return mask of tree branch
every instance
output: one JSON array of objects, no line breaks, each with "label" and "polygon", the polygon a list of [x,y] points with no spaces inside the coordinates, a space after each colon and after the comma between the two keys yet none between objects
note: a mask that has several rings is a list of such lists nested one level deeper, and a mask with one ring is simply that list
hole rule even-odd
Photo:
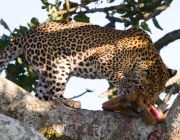
[{"label": "tree branch", "polygon": [[86,91],[76,96],[70,98],[70,99],[74,99],[80,97],[85,94],[89,92],[93,92],[93,90],[86,89]]},{"label": "tree branch", "polygon": [[141,4],[137,3],[137,6],[140,8],[147,8],[145,9],[150,8],[152,8],[158,5],[160,5],[163,0],[155,0],[154,2],[150,3],[139,3]]},{"label": "tree branch", "polygon": [[175,83],[180,82],[180,70],[178,70],[176,75],[170,79],[166,82],[166,87],[167,87]]},{"label": "tree branch", "polygon": [[3,140],[8,140],[12,139],[17,140],[26,140],[24,139],[29,140],[31,139],[36,140],[44,140],[46,139],[33,128],[26,125],[19,121],[20,120],[13,119],[0,113],[0,139]]},{"label": "tree branch", "polygon": [[[137,5],[137,7],[140,7],[145,9],[148,9],[148,8],[153,8],[154,6],[155,10],[151,11],[151,12],[145,12],[141,14],[143,15],[143,18],[144,20],[147,20],[158,15],[169,7],[169,6],[173,0],[166,0],[164,1],[164,0],[161,0],[162,1],[158,0],[157,2],[155,1],[155,2],[153,2],[150,4],[147,3],[147,4],[139,4],[139,5]],[[156,4],[160,4],[160,5],[158,5],[158,6]],[[155,6],[157,6],[156,9]],[[160,4],[162,2],[162,4]]]},{"label": "tree branch", "polygon": [[[57,11],[56,14],[61,15],[68,13],[68,10],[59,10],[61,11]],[[79,8],[81,8],[80,4],[79,6],[74,7],[69,9],[69,12],[73,12],[77,10]]]},{"label": "tree branch", "polygon": [[66,21],[69,21],[70,17],[70,7],[69,0],[65,0],[66,8],[67,8],[67,12]]},{"label": "tree branch", "polygon": [[180,39],[180,29],[178,30],[173,31],[169,33],[168,33],[164,36],[154,43],[154,45],[157,51],[159,52],[161,48],[162,48],[172,42],[178,39]]},{"label": "tree branch", "polygon": [[115,93],[116,89],[117,88],[113,87],[109,89],[108,90],[108,91],[102,93],[97,96],[101,98],[108,96],[108,95],[112,95],[114,91]]},{"label": "tree branch", "polygon": [[[82,13],[86,14],[87,13],[101,12],[105,12],[107,15],[109,12],[110,11],[115,13],[119,10],[122,10],[126,12],[128,12],[134,15],[134,17],[130,19],[128,18],[120,17],[122,18],[117,18],[112,16],[109,20],[111,21],[112,20],[116,22],[124,22],[126,27],[135,23],[140,20],[149,20],[149,19],[158,15],[162,12],[169,6],[172,1],[173,0],[165,0],[167,1],[161,0],[157,0],[151,3],[137,3],[136,1],[132,0],[126,0],[126,1],[121,3],[120,5],[107,7],[103,8],[96,8],[92,9],[86,8],[86,5],[95,0],[81,0],[82,4],[76,7],[69,9],[69,12],[73,12],[77,10],[79,8],[83,7],[87,10],[83,11],[76,12],[77,14],[79,13],[83,14]],[[60,10],[62,11],[58,11],[57,14],[60,15],[68,13],[68,10]],[[150,8],[154,8],[154,10],[150,12],[145,9],[149,9]],[[145,10],[142,10],[143,9]]]},{"label": "tree branch", "polygon": [[41,101],[13,83],[5,79],[0,77],[0,112],[6,115],[8,115],[21,121],[26,125],[30,125],[43,134],[48,136],[52,138],[52,135],[58,137],[62,136],[67,138],[82,139],[88,139],[99,140],[99,138],[108,140],[113,139],[129,139],[133,140],[138,139],[147,139],[148,135],[152,132],[156,130],[162,130],[161,137],[160,139],[165,139],[172,140],[180,138],[180,121],[178,117],[180,114],[180,96],[178,96],[171,110],[168,118],[166,123],[155,126],[150,126],[141,121],[141,118],[137,119],[124,116],[119,113],[102,111],[75,110],[70,108],[58,105],[57,106],[50,102]]}]

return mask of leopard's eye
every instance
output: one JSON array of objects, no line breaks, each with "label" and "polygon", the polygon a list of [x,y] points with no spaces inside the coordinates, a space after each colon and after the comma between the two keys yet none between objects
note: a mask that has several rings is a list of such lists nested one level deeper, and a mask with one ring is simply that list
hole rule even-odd
[{"label": "leopard's eye", "polygon": [[141,70],[140,79],[141,82],[145,84],[145,83],[148,84],[149,84],[151,80],[150,75],[150,71],[148,70]]},{"label": "leopard's eye", "polygon": [[142,76],[144,76],[148,78],[149,76],[150,78],[150,70],[142,70]]}]

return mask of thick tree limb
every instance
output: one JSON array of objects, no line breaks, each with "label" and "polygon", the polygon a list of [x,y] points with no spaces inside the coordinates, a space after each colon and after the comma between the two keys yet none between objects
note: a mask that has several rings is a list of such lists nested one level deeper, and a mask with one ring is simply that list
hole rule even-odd
[{"label": "thick tree limb", "polygon": [[[180,39],[180,29],[178,30],[173,31],[169,33],[168,33],[164,36],[154,43],[154,45],[156,49],[158,52],[165,46],[174,41],[178,39]],[[175,83],[180,82],[180,70],[178,70],[176,75],[167,81],[169,82],[166,83],[166,87],[167,87]]]},{"label": "thick tree limb", "polygon": [[166,132],[166,139],[171,140],[179,140],[180,138],[180,94],[179,94],[174,102],[173,106],[172,106],[168,115],[166,119],[165,127],[161,128],[163,129],[161,130]]},{"label": "thick tree limb", "polygon": [[33,128],[26,125],[19,121],[6,116],[0,113],[0,139],[3,140],[11,140],[9,139],[17,140],[21,140],[19,139],[24,140],[26,139],[31,140],[29,139],[36,140],[45,140],[45,138],[41,135]]},{"label": "thick tree limb", "polygon": [[[180,138],[180,96],[178,96],[171,110],[166,123],[155,126],[151,126],[147,125],[139,119],[131,118],[124,116],[119,113],[100,111],[76,110],[72,109],[62,106],[56,106],[52,103],[38,100],[33,96],[26,91],[19,87],[13,83],[5,79],[0,77],[1,82],[0,85],[0,112],[6,115],[8,115],[21,121],[26,125],[30,125],[42,133],[51,137],[55,133],[57,137],[61,135],[69,139],[71,138],[87,140],[92,140],[107,139],[107,140],[114,139],[112,140],[121,139],[132,139],[130,140],[139,139],[146,139],[150,133],[156,130],[162,130],[161,139],[165,139],[172,140]],[[52,132],[49,135],[48,132]]]},{"label": "thick tree limb", "polygon": [[166,82],[166,87],[167,87],[175,83],[180,82],[180,70],[178,70],[176,75],[170,79]]},{"label": "thick tree limb", "polygon": [[180,39],[180,29],[178,30],[173,31],[169,33],[168,33],[164,36],[154,43],[154,45],[157,51],[159,52],[161,48],[162,48],[172,42],[178,39]]}]

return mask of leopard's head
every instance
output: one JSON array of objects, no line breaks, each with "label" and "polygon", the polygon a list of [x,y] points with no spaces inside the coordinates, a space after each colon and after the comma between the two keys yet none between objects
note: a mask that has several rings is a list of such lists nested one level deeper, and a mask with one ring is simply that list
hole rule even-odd
[{"label": "leopard's head", "polygon": [[138,81],[138,87],[147,97],[150,101],[154,103],[156,100],[159,94],[163,92],[165,88],[165,85],[168,80],[175,75],[177,71],[175,70],[169,69],[165,66],[159,56],[158,59],[148,60],[143,61],[139,62],[138,68],[137,68],[135,72],[136,78],[137,83]]}]

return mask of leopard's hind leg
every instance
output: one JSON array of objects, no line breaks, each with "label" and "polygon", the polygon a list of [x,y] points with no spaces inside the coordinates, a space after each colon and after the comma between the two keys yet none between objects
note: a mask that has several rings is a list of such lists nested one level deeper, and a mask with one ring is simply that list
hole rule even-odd
[{"label": "leopard's hind leg", "polygon": [[38,88],[36,92],[35,96],[41,100],[43,100],[47,101],[50,93],[49,92],[48,86],[47,82],[46,82],[44,77],[41,76],[39,77]]},{"label": "leopard's hind leg", "polygon": [[[41,100],[45,100],[45,101],[49,100],[59,104],[60,103],[72,108],[80,108],[81,106],[80,102],[78,101],[74,101],[64,97],[63,94],[64,90],[64,83],[61,83],[60,81],[56,83],[52,82],[51,82],[51,80],[47,80],[47,83],[46,80],[42,77],[40,77],[39,80],[38,84],[38,88],[36,92],[35,96]],[[54,86],[49,86],[50,85],[51,85],[51,83],[53,83],[53,85],[59,86],[55,89]],[[63,85],[63,87],[61,86],[62,85]],[[60,90],[61,89],[63,90]]]},{"label": "leopard's hind leg", "polygon": [[69,77],[70,73],[71,69],[70,70],[70,65],[68,60],[59,60],[56,62],[52,63],[52,70],[50,71],[46,71],[46,79],[48,86],[48,87],[50,94],[48,98],[48,100],[52,101],[58,104],[63,104],[69,107],[74,108],[81,108],[81,103],[78,101],[74,101],[70,99],[64,97],[64,92],[66,84],[70,76]]}]

